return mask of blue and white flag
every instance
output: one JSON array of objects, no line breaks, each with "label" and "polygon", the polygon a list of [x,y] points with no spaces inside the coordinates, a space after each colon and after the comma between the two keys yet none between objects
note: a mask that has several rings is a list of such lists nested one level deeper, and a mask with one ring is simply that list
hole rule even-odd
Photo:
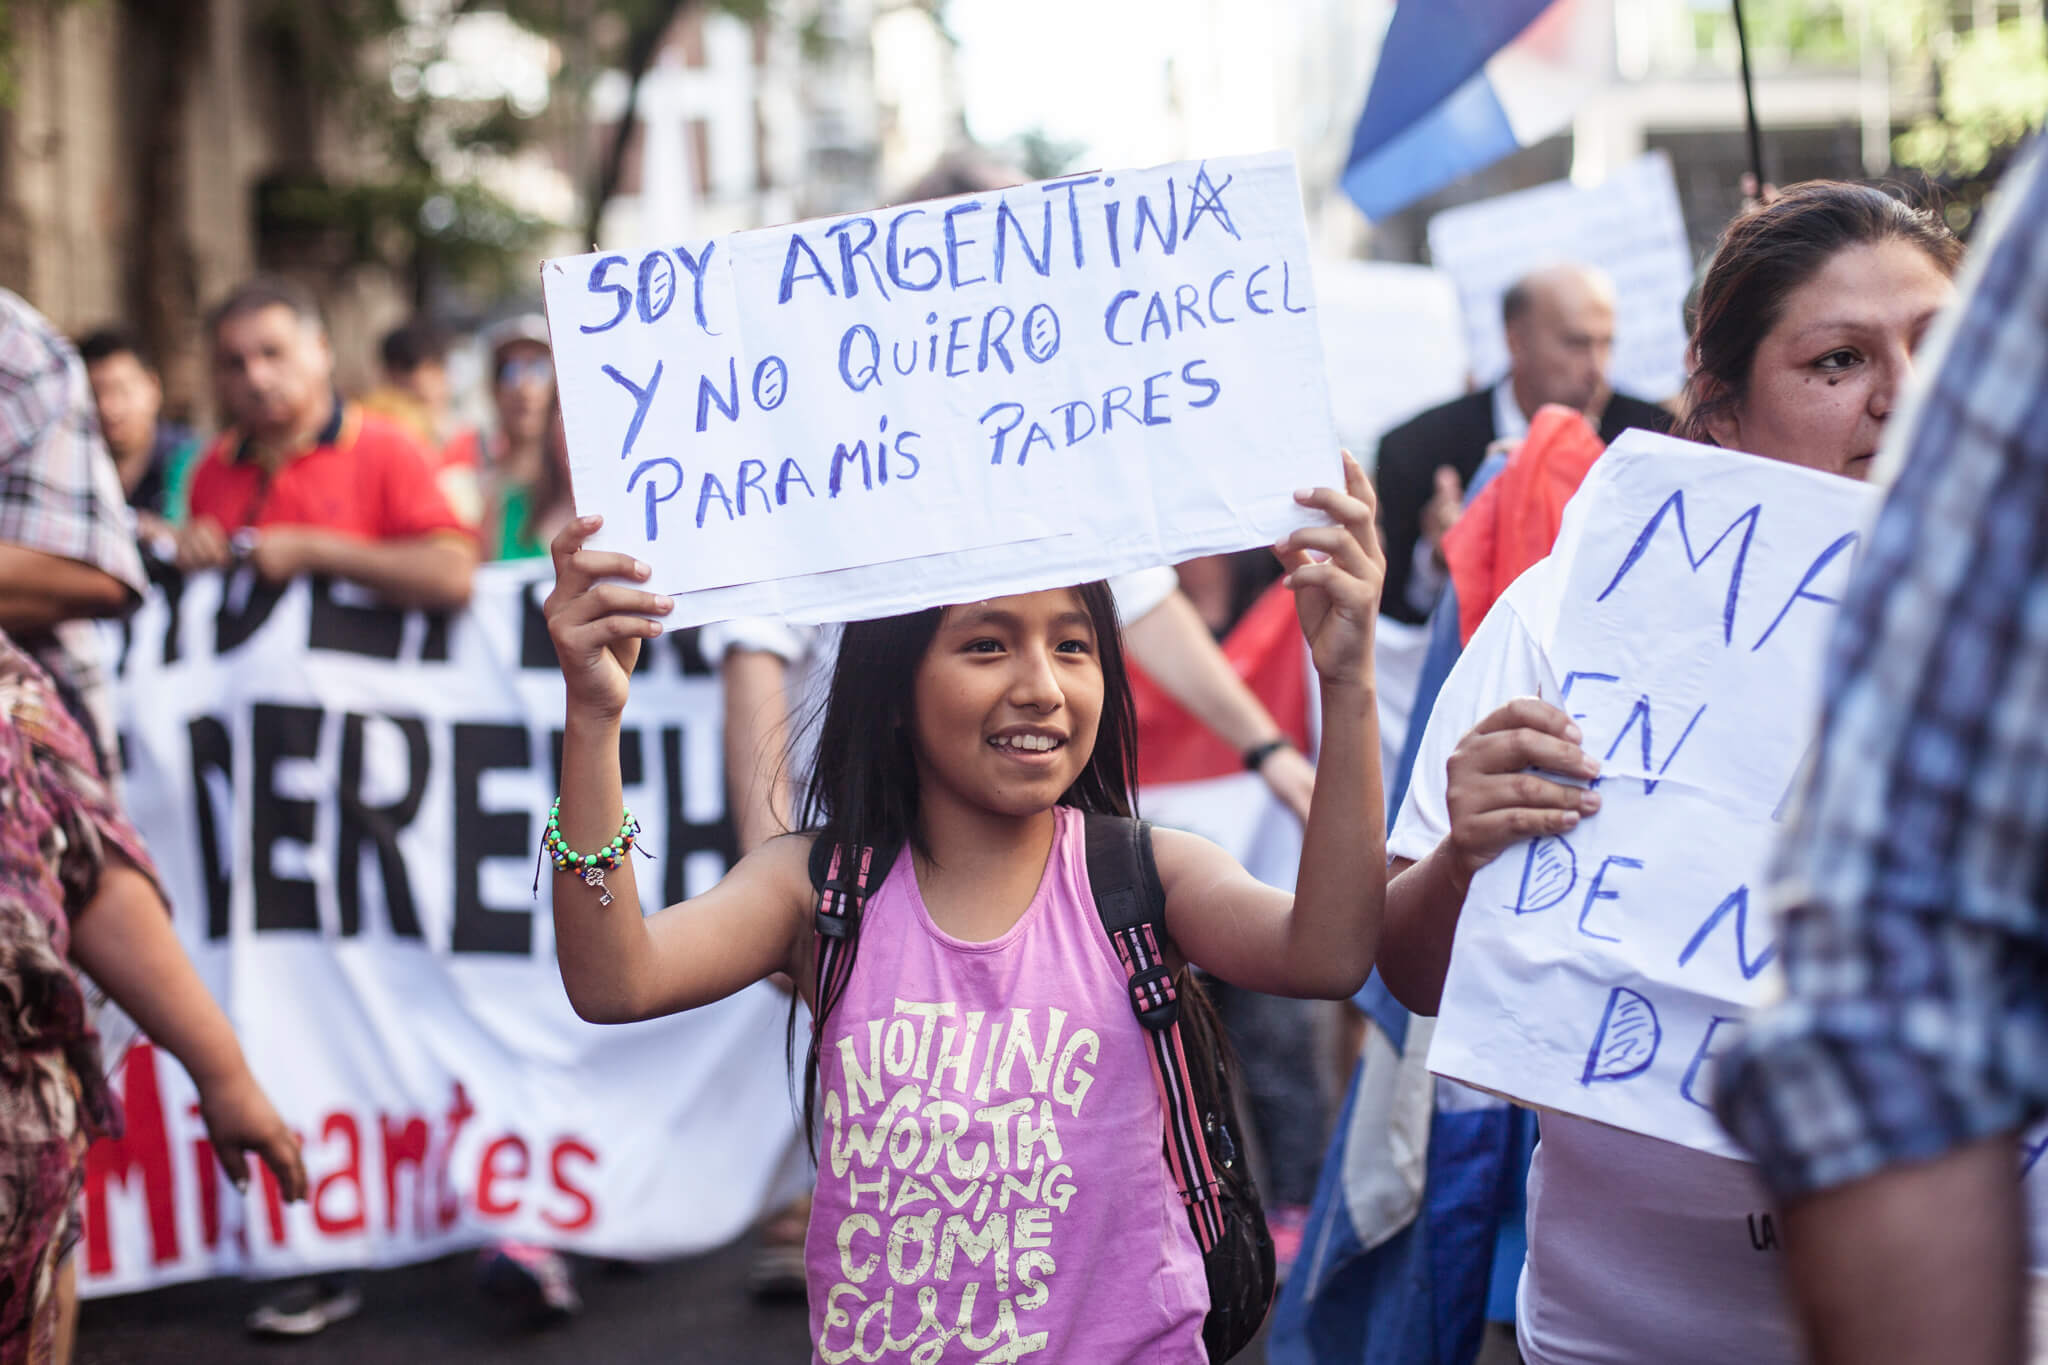
[{"label": "blue and white flag", "polygon": [[1322,1173],[1299,1254],[1274,1312],[1266,1352],[1271,1365],[1467,1365],[1477,1351],[1486,1320],[1512,1320],[1515,1288],[1522,1262],[1523,1185],[1536,1134],[1535,1114],[1429,1074],[1424,1063],[1433,1020],[1407,1015],[1374,976],[1359,999],[1368,1016],[1365,1046]]},{"label": "blue and white flag", "polygon": [[1609,80],[1612,67],[1611,0],[1403,0],[1394,11],[1340,183],[1369,219],[1382,220],[1422,197],[1564,127],[1585,95]]}]

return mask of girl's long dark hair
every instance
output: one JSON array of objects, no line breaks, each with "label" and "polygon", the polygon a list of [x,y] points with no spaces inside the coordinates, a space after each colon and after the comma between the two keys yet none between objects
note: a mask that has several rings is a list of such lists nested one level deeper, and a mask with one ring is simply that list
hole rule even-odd
[{"label": "girl's long dark hair", "polygon": [[[911,736],[915,675],[941,623],[943,607],[905,615],[848,624],[844,628],[830,689],[820,714],[805,721],[817,731],[814,763],[798,812],[799,827],[816,831],[819,840],[849,848],[874,848],[881,857],[909,847],[926,854],[919,827],[919,789]],[[1103,680],[1103,704],[1094,747],[1081,774],[1058,801],[1084,812],[1131,815],[1136,767],[1136,721],[1114,599],[1106,583],[1097,581],[1074,588],[1092,622]],[[838,1002],[836,994],[813,1003],[814,1024],[802,1068],[802,1108],[806,1135],[815,1148],[819,1046],[829,1014]],[[793,994],[785,1047],[793,1070],[801,998]],[[848,969],[837,974],[841,984],[848,980],[861,938],[856,918],[846,941]],[[889,869],[879,856],[868,887],[871,895]]]}]

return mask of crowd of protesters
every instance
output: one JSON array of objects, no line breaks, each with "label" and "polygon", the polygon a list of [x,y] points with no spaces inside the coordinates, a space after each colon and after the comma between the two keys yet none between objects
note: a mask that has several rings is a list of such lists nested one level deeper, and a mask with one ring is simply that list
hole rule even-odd
[{"label": "crowd of protesters", "polygon": [[[1616,298],[1596,269],[1557,265],[1517,283],[1502,307],[1512,370],[1495,386],[1415,417],[1380,444],[1377,500],[1362,474],[1306,497],[1341,524],[1289,540],[1282,560],[1228,557],[1000,603],[987,630],[1071,634],[1018,689],[1058,693],[1077,653],[1100,653],[1089,706],[1121,706],[1125,650],[1306,824],[1301,893],[1290,902],[1171,837],[1159,846],[1172,919],[1211,967],[1248,1076],[1252,1129],[1283,1274],[1342,1182],[1316,1178],[1329,1132],[1336,1011],[1225,985],[1235,975],[1290,995],[1344,997],[1376,965],[1359,1003],[1434,1014],[1472,877],[1516,841],[1597,817],[1599,793],[1558,780],[1596,775],[1565,712],[1538,700],[1540,661],[1529,626],[1559,590],[1544,558],[1570,490],[1623,427],[1643,427],[1848,478],[1897,478],[1842,614],[1808,794],[1778,859],[1787,996],[1720,1067],[1718,1111],[1756,1162],[1730,1161],[1564,1115],[1520,1116],[1488,1153],[1428,1152],[1428,1179],[1477,1160],[1497,1173],[1472,1266],[1413,1279],[1396,1242],[1366,1272],[1375,1321],[1336,1333],[1316,1315],[1363,1314],[1361,1297],[1284,1298],[1275,1343],[1346,1340],[1349,1359],[1471,1359],[1482,1346],[1540,1365],[1616,1360],[2010,1362],[2026,1358],[2029,1256],[2015,1133],[2048,1108],[2048,735],[2047,394],[2048,188],[2038,149],[2020,160],[1971,256],[1938,217],[1881,190],[1826,181],[1773,192],[1727,227],[1696,288],[1687,388],[1667,409],[1607,389]],[[1,1034],[5,1162],[18,1207],[1,1249],[0,1359],[66,1359],[82,1151],[120,1123],[95,1049],[93,983],[192,1073],[211,1141],[238,1186],[256,1155],[295,1199],[307,1183],[299,1152],[174,937],[147,851],[122,812],[108,673],[93,622],[134,608],[149,556],[191,572],[245,563],[266,579],[339,577],[398,607],[460,609],[480,562],[554,556],[561,583],[548,611],[575,708],[616,726],[634,640],[665,607],[601,594],[594,580],[633,569],[583,551],[546,323],[522,313],[481,331],[490,416],[475,428],[457,420],[449,332],[418,319],[384,337],[376,385],[346,397],[316,301],[291,281],[259,277],[221,299],[205,323],[220,429],[208,440],[169,418],[152,356],[118,325],[67,341],[24,301],[0,291],[0,977],[15,1005]],[[700,637],[725,689],[727,788],[744,859],[724,889],[616,934],[586,915],[558,930],[569,994],[592,1017],[634,1017],[708,999],[774,971],[807,999],[809,879],[780,834],[838,820],[866,777],[950,784],[886,835],[918,845],[917,877],[948,885],[920,840],[940,834],[1026,891],[1080,827],[1052,813],[1070,781],[1117,810],[1132,775],[1099,751],[1041,765],[1062,778],[991,834],[971,745],[954,766],[935,718],[892,713],[932,751],[898,773],[884,752],[829,750],[895,705],[841,663],[843,649],[895,668],[907,696],[956,618],[933,612],[914,628],[725,622]],[[1345,764],[1298,753],[1216,645],[1259,592],[1295,591]],[[1420,691],[1381,802],[1371,657],[1372,612],[1431,631]],[[318,1332],[361,1306],[353,1281],[322,1277],[264,1290],[250,1328],[283,1336]],[[808,1199],[764,1217],[756,1289],[819,1295]],[[484,1250],[484,1277],[563,1315],[579,1306],[568,1263],[550,1248],[503,1243]],[[1159,1359],[1199,1358],[1200,1268],[1176,1241],[1157,1272],[1176,1287],[1147,1330]],[[564,802],[617,810],[616,753],[571,725]],[[746,889],[790,906],[786,935],[712,952]],[[1125,1273],[1149,1222],[1120,1226],[1106,1204],[1088,1272]],[[1740,1228],[1760,1208],[1783,1213],[1785,1255],[1761,1258]],[[974,895],[896,887],[902,915],[973,903]],[[1077,1307],[1063,1329],[1092,1344],[1124,1339]],[[890,967],[951,981],[943,953]],[[1010,927],[959,909],[980,944]],[[1913,382],[1937,333],[1939,370]],[[823,711],[823,741],[791,720]]]}]

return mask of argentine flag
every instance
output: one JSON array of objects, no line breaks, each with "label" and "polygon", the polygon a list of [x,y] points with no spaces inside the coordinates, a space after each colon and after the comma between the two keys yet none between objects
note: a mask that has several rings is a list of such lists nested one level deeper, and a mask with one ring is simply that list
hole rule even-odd
[{"label": "argentine flag", "polygon": [[1608,81],[1612,68],[1612,0],[1402,0],[1394,11],[1340,183],[1369,219],[1381,220],[1443,186],[1564,128],[1585,96]]}]

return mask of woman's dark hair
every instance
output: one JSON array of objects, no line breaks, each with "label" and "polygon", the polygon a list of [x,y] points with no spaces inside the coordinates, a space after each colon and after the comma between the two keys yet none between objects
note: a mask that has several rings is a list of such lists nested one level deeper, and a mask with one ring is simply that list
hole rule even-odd
[{"label": "woman's dark hair", "polygon": [[[827,843],[888,853],[912,849],[928,855],[919,830],[919,785],[911,739],[915,676],[942,621],[944,607],[846,625],[828,695],[816,720],[816,755],[797,821]],[[1113,596],[1104,581],[1075,587],[1093,626],[1103,682],[1103,703],[1094,746],[1083,771],[1057,802],[1085,812],[1130,815],[1136,766],[1136,719]],[[819,1049],[827,1017],[837,1002],[837,995],[814,1002],[815,1022],[804,1062],[802,1099],[805,1130],[814,1145]],[[800,1008],[794,995],[785,1040],[793,1071]],[[848,969],[837,974],[843,985],[858,954],[859,922],[853,921],[846,946]],[[871,893],[889,869],[878,861],[870,885]]]},{"label": "woman's dark hair", "polygon": [[1812,181],[1793,186],[1733,220],[1723,233],[1705,271],[1689,314],[1689,376],[1680,397],[1676,436],[1712,445],[1707,421],[1742,403],[1758,348],[1782,316],[1787,298],[1844,249],[1896,241],[1919,248],[1945,273],[1953,276],[1962,255],[1962,243],[1933,212],[1916,208],[1876,187],[1839,181]]}]

